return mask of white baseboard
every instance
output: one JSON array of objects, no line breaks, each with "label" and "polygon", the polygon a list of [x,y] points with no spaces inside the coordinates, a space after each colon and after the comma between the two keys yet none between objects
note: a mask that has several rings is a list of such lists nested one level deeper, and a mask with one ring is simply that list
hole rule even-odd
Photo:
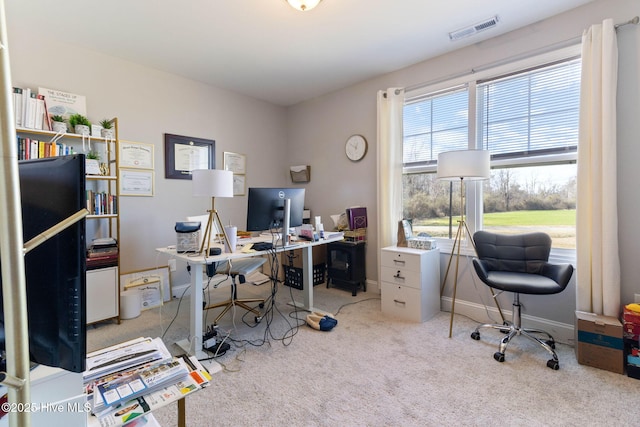
[{"label": "white baseboard", "polygon": [[176,285],[178,286],[172,286],[172,297],[175,298],[181,298],[182,296],[186,296],[190,295],[190,283],[185,283],[187,284]]},{"label": "white baseboard", "polygon": [[[523,324],[530,328],[543,330],[552,335],[555,341],[561,343],[573,346],[575,341],[573,324],[566,324],[546,319],[522,314],[522,320]],[[455,313],[466,316],[475,321],[483,323],[502,323],[501,317],[496,307],[485,307],[484,305],[467,301],[456,299],[455,308]],[[441,310],[450,312],[452,299],[449,297],[441,297]],[[506,320],[511,321],[512,311],[508,310],[503,307],[502,310]]]}]

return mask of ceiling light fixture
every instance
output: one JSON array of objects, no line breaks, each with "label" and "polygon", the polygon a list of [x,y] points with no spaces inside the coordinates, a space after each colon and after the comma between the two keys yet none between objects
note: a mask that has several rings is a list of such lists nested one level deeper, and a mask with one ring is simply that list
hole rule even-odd
[{"label": "ceiling light fixture", "polygon": [[287,0],[290,6],[298,10],[303,11],[307,11],[311,10],[317,6],[320,2],[322,0]]}]

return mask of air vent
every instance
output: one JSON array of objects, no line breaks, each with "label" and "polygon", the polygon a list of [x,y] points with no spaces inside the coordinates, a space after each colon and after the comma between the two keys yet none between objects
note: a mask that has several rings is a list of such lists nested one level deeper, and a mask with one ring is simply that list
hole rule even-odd
[{"label": "air vent", "polygon": [[498,24],[499,20],[497,15],[484,21],[465,28],[460,29],[449,33],[449,37],[451,41],[457,40],[477,34],[479,32],[492,28]]}]

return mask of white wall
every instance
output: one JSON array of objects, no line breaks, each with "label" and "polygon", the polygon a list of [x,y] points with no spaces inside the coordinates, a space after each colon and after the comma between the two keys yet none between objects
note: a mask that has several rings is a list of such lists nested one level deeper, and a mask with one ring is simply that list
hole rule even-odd
[{"label": "white wall", "polygon": [[[372,224],[377,220],[376,205],[376,91],[391,87],[408,87],[468,72],[473,69],[574,39],[578,42],[584,29],[607,18],[611,18],[617,23],[625,22],[640,13],[640,4],[635,0],[599,0],[582,7],[537,23],[524,28],[359,84],[295,106],[289,109],[287,120],[288,128],[287,136],[295,161],[301,163],[309,162],[312,166],[312,180],[309,186],[309,203],[323,218],[350,205],[357,204],[368,206]],[[637,140],[640,129],[639,59],[640,45],[640,26],[625,26],[619,32],[620,73],[618,106],[619,118],[619,184],[621,189],[619,201],[620,223],[620,243],[622,263],[623,301],[632,301],[632,292],[640,292],[640,284],[634,279],[640,276],[640,263],[635,261],[637,243],[640,233],[634,219],[640,207],[640,194],[630,190],[639,182],[640,172],[636,165],[640,150]],[[545,297],[523,297],[529,314],[572,325],[575,308],[575,287],[573,283],[563,294]],[[362,133],[369,141],[369,152],[363,161],[353,164],[344,156],[344,142],[351,133]],[[463,274],[458,285],[458,299],[481,306],[480,294],[488,302],[486,289],[476,290],[469,274]],[[377,237],[375,228],[368,228],[367,279],[377,281],[376,260]],[[510,308],[510,297],[501,299],[503,308]],[[448,256],[443,256],[443,275]],[[447,287],[445,295],[451,295],[451,288]]]},{"label": "white wall", "polygon": [[[118,117],[120,139],[155,144],[155,197],[122,197],[120,202],[121,222],[121,272],[127,272],[166,264],[166,259],[159,258],[154,248],[175,243],[174,224],[189,215],[205,214],[211,203],[209,199],[191,197],[191,180],[164,179],[164,133],[168,133],[215,140],[216,167],[221,168],[224,150],[247,154],[247,186],[281,186],[287,182],[288,170],[284,155],[286,151],[286,113],[283,108],[240,95],[90,51],[78,50],[29,35],[29,26],[14,22],[9,18],[8,33],[12,81],[15,86],[37,88],[41,86],[87,96],[87,117],[95,122],[107,117]],[[215,200],[224,223],[232,222],[242,228],[246,222],[246,196]],[[173,283],[180,284],[190,281],[184,271],[172,276]]]}]

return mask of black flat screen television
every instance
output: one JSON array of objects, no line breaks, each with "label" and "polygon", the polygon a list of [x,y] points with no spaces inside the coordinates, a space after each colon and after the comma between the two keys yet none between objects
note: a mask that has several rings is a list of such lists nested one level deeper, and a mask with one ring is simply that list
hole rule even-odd
[{"label": "black flat screen television", "polygon": [[284,213],[285,199],[290,199],[290,214],[289,227],[295,227],[303,225],[303,217],[305,193],[305,188],[261,188],[255,187],[248,190],[247,231],[263,231],[281,228],[284,223]]},{"label": "black flat screen television", "polygon": [[[56,367],[75,372],[85,371],[86,347],[86,265],[85,220],[82,219],[28,252],[25,256],[25,266],[30,360],[35,363]],[[72,155],[68,156],[19,161],[19,174],[22,210],[23,235],[24,243],[86,207],[85,176],[85,155]],[[5,350],[4,335],[4,305],[0,304],[2,336],[2,349]],[[0,303],[5,303],[0,291]]]}]

